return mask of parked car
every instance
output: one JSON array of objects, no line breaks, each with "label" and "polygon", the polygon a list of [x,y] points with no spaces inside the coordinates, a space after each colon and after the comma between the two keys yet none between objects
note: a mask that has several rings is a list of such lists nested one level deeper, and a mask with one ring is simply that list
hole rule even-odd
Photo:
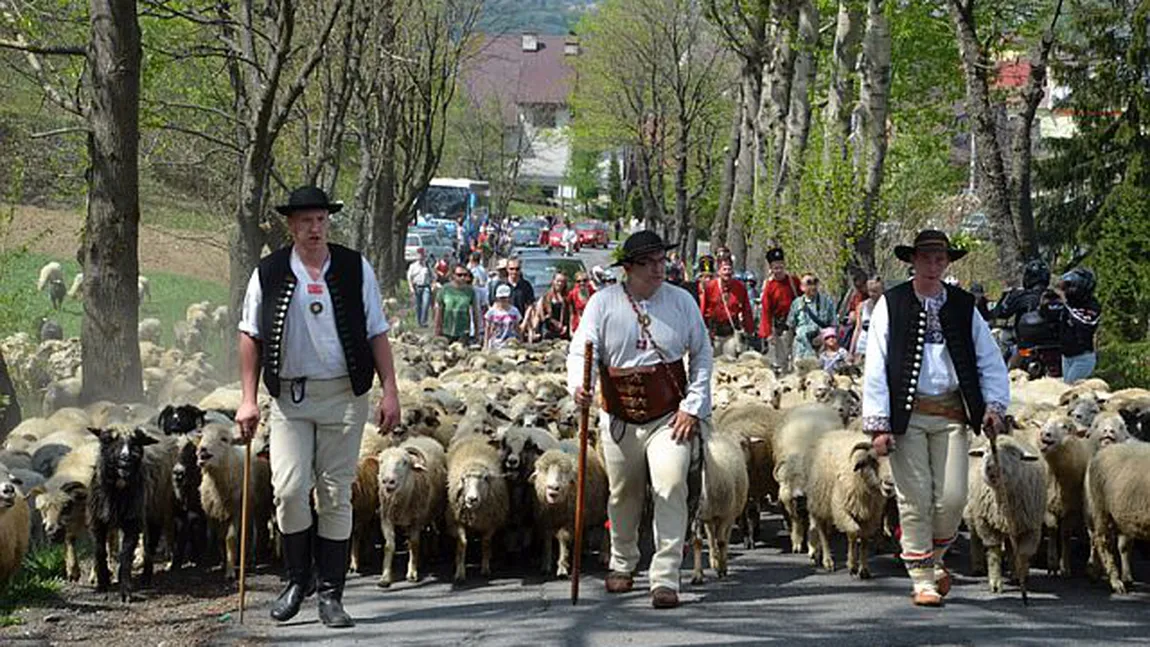
[{"label": "parked car", "polygon": [[[549,246],[552,248],[563,248],[563,236],[566,231],[566,226],[561,224],[557,224],[550,230],[549,237]],[[577,237],[575,244],[575,251],[578,252],[580,250],[582,243],[581,239]]]},{"label": "parked car", "polygon": [[574,226],[578,236],[579,245],[585,247],[600,247],[606,249],[608,246],[610,237],[607,224],[600,221],[585,221],[578,223]]},{"label": "parked car", "polygon": [[537,255],[533,254],[519,257],[522,274],[532,286],[537,298],[541,297],[548,290],[556,272],[563,272],[568,278],[569,285],[573,285],[574,276],[578,272],[586,272],[587,268],[581,259],[577,258],[552,255]]},{"label": "parked car", "polygon": [[421,247],[425,250],[429,259],[446,259],[450,262],[453,258],[453,251],[451,246],[443,241],[435,231],[430,229],[417,228],[408,232],[405,243],[405,261],[410,262],[417,258],[416,250]]},{"label": "parked car", "polygon": [[541,228],[528,224],[521,224],[513,229],[511,233],[513,247],[536,247],[540,246],[541,232]]}]

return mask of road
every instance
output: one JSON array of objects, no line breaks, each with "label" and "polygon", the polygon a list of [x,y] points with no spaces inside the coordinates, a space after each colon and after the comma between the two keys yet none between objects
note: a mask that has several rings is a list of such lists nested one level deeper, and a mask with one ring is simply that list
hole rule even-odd
[{"label": "road", "polygon": [[[708,570],[705,584],[692,587],[685,569],[681,607],[660,612],[651,608],[643,576],[632,593],[608,596],[603,590],[603,572],[595,563],[582,579],[580,605],[571,607],[568,581],[545,580],[532,572],[496,565],[493,579],[479,577],[477,564],[470,565],[467,584],[457,587],[450,583],[450,567],[445,559],[420,583],[399,582],[386,591],[375,586],[376,576],[350,577],[345,597],[348,610],[359,622],[353,629],[330,631],[317,622],[311,598],[296,620],[278,627],[266,616],[273,590],[254,591],[246,626],[231,625],[220,637],[222,644],[303,644],[335,647],[359,644],[431,645],[477,644],[487,646],[534,645],[624,645],[649,646],[718,644],[853,645],[1097,645],[1146,644],[1150,634],[1149,587],[1143,584],[1127,596],[1111,596],[1104,586],[1091,583],[1083,576],[1062,580],[1031,569],[1030,607],[1023,607],[1017,588],[1009,585],[1004,595],[990,595],[984,579],[965,576],[964,543],[960,543],[951,562],[957,567],[956,584],[943,610],[914,608],[909,601],[910,582],[893,555],[885,554],[871,558],[874,580],[856,581],[842,568],[845,546],[840,540],[836,548],[839,570],[831,574],[812,568],[805,556],[784,552],[782,526],[777,517],[767,517],[769,543],[748,551],[733,545],[730,577],[720,581]],[[1136,564],[1136,579],[1145,582],[1150,575],[1147,562]],[[395,570],[402,574],[404,558],[399,556]]]}]

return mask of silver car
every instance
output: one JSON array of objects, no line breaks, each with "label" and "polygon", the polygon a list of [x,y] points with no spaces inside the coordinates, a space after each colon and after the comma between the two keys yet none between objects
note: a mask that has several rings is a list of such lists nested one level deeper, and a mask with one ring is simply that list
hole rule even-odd
[{"label": "silver car", "polygon": [[417,259],[417,249],[421,247],[426,251],[429,261],[433,262],[439,259],[446,259],[450,262],[453,257],[453,251],[450,245],[443,242],[441,238],[431,231],[426,230],[422,231],[409,231],[406,236],[405,247],[405,261],[410,262]]}]

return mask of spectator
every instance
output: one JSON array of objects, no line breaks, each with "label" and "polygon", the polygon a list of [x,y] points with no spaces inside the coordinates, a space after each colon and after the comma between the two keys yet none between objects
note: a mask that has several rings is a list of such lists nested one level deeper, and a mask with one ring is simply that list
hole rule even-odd
[{"label": "spectator", "polygon": [[684,282],[683,287],[689,291],[696,302],[702,309],[703,301],[702,294],[708,282],[713,278],[715,267],[715,258],[709,255],[704,255],[696,261],[695,276],[694,281]]},{"label": "spectator", "polygon": [[508,274],[508,259],[502,258],[497,261],[495,277],[489,279],[487,287],[487,304],[493,304],[495,300],[495,292],[499,285],[509,285]]},{"label": "spectator", "polygon": [[691,289],[684,284],[684,273],[681,265],[668,262],[666,269],[666,283],[672,285],[689,290]]},{"label": "spectator", "polygon": [[575,274],[575,285],[568,295],[568,299],[571,306],[571,321],[570,330],[572,334],[577,330],[581,316],[591,296],[595,293],[595,289],[588,277],[586,273],[580,271]]},{"label": "spectator", "polygon": [[478,317],[478,308],[474,290],[467,282],[473,277],[465,265],[459,264],[454,269],[451,281],[436,292],[435,335],[444,337],[450,342],[460,341],[467,344],[469,335],[476,328]]},{"label": "spectator", "polygon": [[486,288],[489,278],[488,271],[483,267],[482,260],[482,254],[477,251],[471,253],[468,262],[467,268],[474,277],[475,286],[478,288]]},{"label": "spectator", "polygon": [[486,328],[485,333],[486,345],[487,349],[496,349],[504,347],[509,339],[518,338],[518,330],[522,316],[520,312],[511,302],[512,289],[509,285],[501,284],[496,289],[494,303],[485,316]]},{"label": "spectator", "polygon": [[511,289],[511,294],[512,304],[521,313],[525,313],[530,306],[534,303],[536,299],[533,288],[529,282],[522,276],[521,263],[518,259],[510,259],[507,265],[508,279],[508,284]]},{"label": "spectator", "polygon": [[759,337],[768,342],[768,356],[773,367],[778,371],[786,372],[790,370],[790,360],[794,339],[794,332],[786,325],[792,303],[802,291],[798,278],[789,274],[786,270],[784,252],[779,247],[768,251],[766,256],[769,264],[769,279],[765,281],[761,299],[761,317],[759,327]]},{"label": "spectator", "polygon": [[622,230],[622,218],[620,218],[615,220],[614,225],[614,232],[615,240],[617,241],[621,238]]},{"label": "spectator", "polygon": [[432,299],[432,271],[427,262],[426,250],[420,246],[417,250],[417,259],[410,264],[407,270],[407,280],[413,303],[416,309],[418,327],[426,327]]},{"label": "spectator", "polygon": [[816,358],[818,348],[821,344],[820,331],[825,328],[834,326],[835,307],[832,299],[819,291],[820,282],[818,278],[809,273],[804,275],[801,282],[803,294],[793,301],[786,323],[795,333],[795,343],[793,349],[793,360]]},{"label": "spectator", "polygon": [[867,335],[873,310],[884,290],[884,284],[882,278],[876,275],[866,281],[867,299],[860,303],[854,314],[854,320],[860,324],[855,326],[849,349],[857,364],[862,365],[865,356],[867,341]]},{"label": "spectator", "polygon": [[819,354],[820,365],[824,371],[833,374],[837,372],[848,364],[849,358],[847,351],[838,345],[838,340],[836,331],[832,326],[821,330],[822,346],[822,350]]},{"label": "spectator", "polygon": [[741,329],[746,335],[751,336],[754,332],[754,320],[746,288],[741,282],[733,278],[733,262],[728,257],[719,261],[718,277],[707,282],[703,288],[701,309],[704,319],[715,343],[720,344]]},{"label": "spectator", "polygon": [[434,270],[434,283],[433,288],[436,289],[440,288],[451,282],[450,267],[446,259],[441,259],[436,262]]},{"label": "spectator", "polygon": [[867,281],[867,275],[857,270],[851,272],[851,286],[840,301],[837,314],[839,323],[842,329],[841,340],[848,345],[853,336],[856,325],[855,315],[858,307],[867,297],[866,285]]},{"label": "spectator", "polygon": [[540,305],[542,318],[542,333],[543,339],[570,339],[571,323],[571,310],[568,298],[568,288],[566,275],[558,271],[554,276],[549,290],[544,294]]}]

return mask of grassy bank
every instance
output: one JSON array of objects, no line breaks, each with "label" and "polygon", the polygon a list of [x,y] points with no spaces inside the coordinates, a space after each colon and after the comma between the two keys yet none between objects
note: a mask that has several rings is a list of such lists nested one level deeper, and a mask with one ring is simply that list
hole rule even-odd
[{"label": "grassy bank", "polygon": [[9,626],[23,623],[18,611],[34,604],[54,599],[61,589],[64,572],[64,546],[61,544],[42,547],[27,554],[22,567],[7,585],[0,592],[0,626]]}]

